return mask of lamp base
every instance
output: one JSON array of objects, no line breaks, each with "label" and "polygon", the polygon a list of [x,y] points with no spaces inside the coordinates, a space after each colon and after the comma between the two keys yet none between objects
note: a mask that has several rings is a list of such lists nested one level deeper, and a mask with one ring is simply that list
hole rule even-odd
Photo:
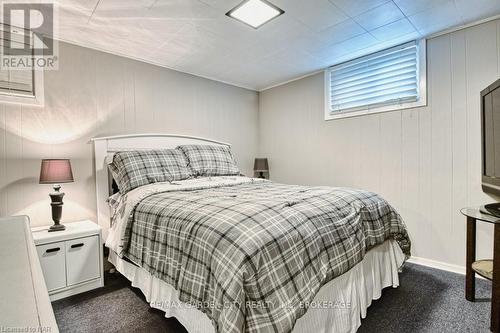
[{"label": "lamp base", "polygon": [[62,215],[62,210],[64,193],[60,191],[61,186],[57,184],[53,185],[54,192],[49,194],[50,198],[51,198],[52,216],[54,223],[48,230],[50,232],[61,231],[65,230],[65,226],[60,223]]},{"label": "lamp base", "polygon": [[48,232],[62,231],[65,230],[65,226],[61,224],[55,224],[51,226],[50,225]]}]

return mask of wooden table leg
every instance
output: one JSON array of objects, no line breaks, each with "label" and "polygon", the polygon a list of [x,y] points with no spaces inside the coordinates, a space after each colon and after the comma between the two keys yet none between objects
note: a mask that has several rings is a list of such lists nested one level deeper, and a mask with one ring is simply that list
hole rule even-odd
[{"label": "wooden table leg", "polygon": [[493,273],[492,290],[491,313],[491,331],[496,333],[500,333],[500,224],[495,224],[494,231],[494,241],[493,264]]},{"label": "wooden table leg", "polygon": [[467,234],[466,257],[466,281],[465,296],[468,301],[475,301],[475,273],[472,269],[472,264],[476,259],[476,219],[469,217],[467,217]]}]

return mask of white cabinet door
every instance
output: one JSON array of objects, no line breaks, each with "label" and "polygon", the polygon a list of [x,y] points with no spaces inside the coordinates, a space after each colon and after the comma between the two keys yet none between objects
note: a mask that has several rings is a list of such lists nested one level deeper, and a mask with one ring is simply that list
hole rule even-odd
[{"label": "white cabinet door", "polygon": [[89,237],[81,238],[68,241],[65,242],[66,250],[66,262],[67,284],[69,286],[100,277],[100,271],[99,267],[100,263],[99,256],[99,241],[98,236],[91,236]]},{"label": "white cabinet door", "polygon": [[56,289],[66,287],[65,251],[65,242],[59,242],[36,246],[46,285],[49,292]]}]

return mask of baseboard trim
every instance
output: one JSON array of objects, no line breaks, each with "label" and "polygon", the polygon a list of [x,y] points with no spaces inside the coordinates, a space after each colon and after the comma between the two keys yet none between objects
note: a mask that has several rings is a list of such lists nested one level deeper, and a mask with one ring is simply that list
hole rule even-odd
[{"label": "baseboard trim", "polygon": [[429,259],[419,257],[415,257],[413,256],[407,261],[410,263],[442,270],[451,272],[463,275],[465,275],[465,267],[463,266],[455,265]]}]

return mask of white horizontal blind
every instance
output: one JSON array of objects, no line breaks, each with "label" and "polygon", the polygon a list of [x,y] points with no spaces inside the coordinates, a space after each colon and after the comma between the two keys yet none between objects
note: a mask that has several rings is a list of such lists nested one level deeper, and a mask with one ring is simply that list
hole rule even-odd
[{"label": "white horizontal blind", "polygon": [[[33,70],[25,69],[6,69],[0,66],[0,93],[15,94],[34,96],[34,74]],[[28,43],[32,45],[33,39],[29,31],[22,29],[12,28],[2,24],[0,27],[0,51],[3,56],[4,50],[4,44],[9,43],[11,47],[23,48],[25,44],[24,35],[26,33],[30,34]],[[31,51],[26,53],[24,58],[31,58],[33,54]]]},{"label": "white horizontal blind", "polygon": [[330,110],[332,114],[336,113],[353,111],[380,106],[400,104],[417,101],[419,97],[418,58],[417,42],[411,42],[406,44],[388,49],[331,67],[329,72],[330,86]]}]

